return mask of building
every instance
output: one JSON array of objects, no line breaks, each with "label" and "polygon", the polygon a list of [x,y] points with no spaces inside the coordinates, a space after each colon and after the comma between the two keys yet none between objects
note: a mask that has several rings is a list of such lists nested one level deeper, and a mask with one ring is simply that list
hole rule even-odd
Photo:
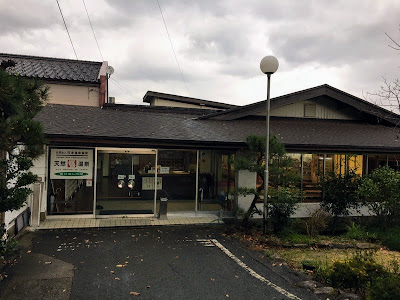
[{"label": "building", "polygon": [[[197,214],[231,210],[236,205],[245,209],[251,201],[251,197],[235,197],[231,194],[236,186],[256,187],[257,183],[256,175],[246,171],[235,172],[232,162],[234,158],[246,149],[245,139],[250,134],[265,135],[265,100],[241,107],[218,102],[147,91],[143,99],[148,105],[125,105],[106,102],[107,63],[101,63],[10,55],[1,54],[0,59],[6,57],[17,61],[17,68],[23,64],[20,74],[29,77],[40,77],[51,84],[52,99],[35,118],[44,124],[47,142],[44,155],[37,163],[34,170],[41,180],[40,187],[30,203],[36,227],[44,218],[87,216],[95,218],[104,218],[112,216],[157,216],[160,209],[160,198],[168,199],[168,214],[192,213]],[[298,184],[305,193],[305,200],[296,216],[305,216],[317,206],[322,194],[318,182],[328,172],[343,172],[351,168],[361,175],[367,174],[380,165],[389,165],[397,170],[400,150],[398,124],[400,116],[361,99],[327,85],[317,87],[274,98],[271,103],[271,131],[284,143],[288,153],[294,160],[301,179]],[[74,94],[79,88],[83,94]],[[33,68],[37,73],[28,72]]]}]

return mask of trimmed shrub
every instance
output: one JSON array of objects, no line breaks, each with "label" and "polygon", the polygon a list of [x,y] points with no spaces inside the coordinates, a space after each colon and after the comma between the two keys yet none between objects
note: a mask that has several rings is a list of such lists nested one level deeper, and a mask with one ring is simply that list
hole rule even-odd
[{"label": "trimmed shrub", "polygon": [[268,203],[269,207],[269,217],[273,225],[275,233],[281,232],[288,224],[290,220],[290,216],[294,213],[298,205],[300,197],[300,193],[298,189],[293,188],[281,187],[271,189],[270,194],[270,198]]}]

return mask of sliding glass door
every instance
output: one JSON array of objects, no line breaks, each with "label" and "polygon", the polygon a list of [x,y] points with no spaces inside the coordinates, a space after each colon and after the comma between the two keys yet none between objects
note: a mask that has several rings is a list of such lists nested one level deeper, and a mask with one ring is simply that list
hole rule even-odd
[{"label": "sliding glass door", "polygon": [[98,150],[97,159],[96,202],[96,215],[104,216],[111,215],[130,215],[134,214],[141,215],[151,215],[155,214],[155,197],[154,197],[156,174],[156,151],[148,149],[105,149]]}]

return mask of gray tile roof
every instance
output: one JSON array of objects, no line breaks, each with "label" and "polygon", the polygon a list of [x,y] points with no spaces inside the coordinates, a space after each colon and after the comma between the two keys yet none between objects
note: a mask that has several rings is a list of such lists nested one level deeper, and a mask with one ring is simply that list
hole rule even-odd
[{"label": "gray tile roof", "polygon": [[[119,139],[124,140],[145,142],[156,147],[158,142],[183,144],[188,143],[201,145],[205,144],[218,146],[231,145],[244,146],[246,137],[250,134],[265,135],[265,121],[261,119],[247,119],[229,121],[217,120],[197,120],[198,113],[190,114],[189,110],[176,112],[172,109],[158,110],[148,106],[137,106],[122,110],[114,108],[103,109],[95,107],[74,106],[55,104],[48,104],[35,118],[43,123],[46,133],[50,140],[59,137],[72,137],[76,140],[81,138],[111,140]],[[377,151],[400,152],[400,130],[396,127],[389,127],[352,121],[309,119],[281,118],[271,118],[271,133],[278,136],[288,149],[318,149],[326,151],[347,151],[372,152]]]},{"label": "gray tile roof", "polygon": [[96,62],[66,59],[21,55],[0,53],[0,61],[8,60],[12,60],[16,62],[16,66],[11,71],[22,76],[28,77],[39,78],[45,80],[54,80],[69,81],[93,83],[97,83],[100,69],[102,62]]}]

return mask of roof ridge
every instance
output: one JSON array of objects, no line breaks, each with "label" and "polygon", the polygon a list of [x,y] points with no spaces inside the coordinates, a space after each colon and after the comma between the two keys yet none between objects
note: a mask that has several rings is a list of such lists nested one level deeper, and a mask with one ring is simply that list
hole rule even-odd
[{"label": "roof ridge", "polygon": [[80,60],[74,59],[62,58],[52,57],[38,56],[21,54],[1,53],[0,52],[0,57],[5,56],[7,56],[19,58],[24,59],[22,58],[31,59],[47,60],[52,61],[64,61],[84,63],[92,63],[101,64],[104,62],[98,61]]},{"label": "roof ridge", "polygon": [[185,96],[165,93],[153,91],[147,91],[143,98],[144,103],[145,102],[149,102],[151,101],[146,98],[157,97],[163,99],[193,104],[202,104],[227,109],[235,107],[239,106],[238,105],[226,103],[218,101],[192,97]]},{"label": "roof ridge", "polygon": [[[224,111],[220,111],[216,112],[211,115],[211,114],[204,116],[204,119],[215,116],[219,115],[228,114],[228,113],[247,108],[258,105],[261,103],[266,101],[266,99],[258,101],[243,106],[239,106],[228,109]],[[272,101],[278,100],[278,99],[286,97],[295,95],[300,93],[307,92],[311,90],[326,87],[330,87],[330,86],[326,84],[322,84],[324,85],[321,85],[294,92],[269,99]],[[199,118],[203,119],[203,116]]]},{"label": "roof ridge", "polygon": [[[388,110],[373,103],[365,100],[327,84],[324,84],[317,86],[298,91],[272,98],[271,99],[271,103],[287,98],[313,91],[320,89],[327,89],[323,91],[328,97],[329,95],[328,90],[333,91],[341,94],[351,98],[358,102],[372,107],[397,118],[400,118],[400,115]],[[199,119],[207,119],[222,115],[228,115],[231,113],[244,109],[248,109],[260,105],[267,100],[262,100],[257,102],[251,103],[247,105],[236,107],[222,111],[214,112],[214,113],[199,117]]]}]

